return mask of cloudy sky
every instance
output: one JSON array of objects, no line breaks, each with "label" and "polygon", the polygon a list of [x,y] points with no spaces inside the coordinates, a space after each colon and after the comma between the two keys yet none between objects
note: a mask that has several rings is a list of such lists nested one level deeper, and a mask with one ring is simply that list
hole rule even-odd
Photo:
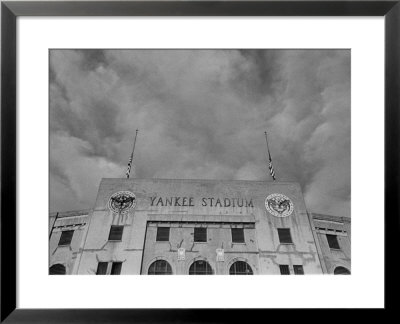
[{"label": "cloudy sky", "polygon": [[350,217],[350,52],[346,50],[51,50],[50,55],[50,212],[92,208],[101,178],[124,177],[132,147],[135,131],[139,129],[134,160],[137,178],[154,178],[272,180],[268,172],[264,131],[268,131],[271,154],[278,181],[295,181],[301,184],[309,211]]}]

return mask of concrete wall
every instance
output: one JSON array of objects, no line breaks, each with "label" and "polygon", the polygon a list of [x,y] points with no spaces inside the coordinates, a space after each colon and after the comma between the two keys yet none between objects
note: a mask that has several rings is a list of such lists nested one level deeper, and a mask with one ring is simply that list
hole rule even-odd
[{"label": "concrete wall", "polygon": [[[149,265],[156,258],[170,259],[176,273],[187,273],[189,264],[196,258],[201,257],[208,260],[217,274],[226,274],[230,262],[235,258],[247,259],[256,274],[279,274],[279,264],[288,264],[293,273],[293,265],[303,265],[306,274],[322,273],[316,246],[304,202],[300,186],[295,183],[241,181],[135,179],[102,179],[88,230],[77,272],[81,274],[95,274],[98,262],[123,262],[121,274],[135,274],[146,273]],[[255,228],[251,231],[246,231],[249,240],[245,246],[230,248],[230,228],[210,227],[210,239],[208,244],[195,244],[192,248],[191,235],[194,225],[171,229],[171,246],[155,243],[154,228],[147,223],[151,221],[174,221],[178,224],[188,222],[197,224],[213,222],[217,224],[224,222],[231,224],[236,222],[253,223]],[[294,205],[294,211],[290,216],[282,218],[271,215],[265,208],[265,198],[271,193],[280,193],[289,197]],[[137,206],[125,215],[114,214],[107,206],[111,195],[119,191],[129,191],[135,193]],[[123,239],[119,242],[108,242],[110,225],[124,225]],[[175,251],[182,238],[187,252],[192,249],[184,264],[178,266]],[[279,227],[290,228],[294,244],[280,244],[277,231]],[[216,265],[216,249],[223,245],[225,250],[225,261]],[[165,198],[182,197],[179,201],[167,206]],[[158,204],[160,196],[163,201]]]},{"label": "concrete wall", "polygon": [[[209,223],[203,222],[199,223],[191,222],[170,223],[162,222],[152,222],[148,224],[146,238],[145,250],[143,259],[142,274],[147,274],[150,266],[155,260],[162,259],[167,261],[171,266],[173,270],[173,274],[188,274],[190,266],[194,261],[201,260],[207,261],[211,266],[215,274],[229,274],[229,268],[232,262],[239,260],[247,262],[250,266],[254,274],[259,274],[258,254],[258,250],[256,242],[256,235],[254,223],[235,223],[227,224]],[[157,226],[166,226],[170,227],[170,242],[156,242]],[[231,227],[236,227],[243,228],[245,240],[245,243],[232,243],[231,232]],[[207,242],[194,242],[193,237],[195,227],[207,227]],[[178,260],[178,248],[185,248],[185,260]],[[224,261],[217,261],[217,249],[224,249]]]},{"label": "concrete wall", "polygon": [[[62,213],[54,213],[50,215],[49,220],[49,267],[50,267],[56,264],[62,264],[66,269],[66,274],[74,274],[75,270],[76,262],[79,258],[87,229],[87,224],[89,217],[89,210],[84,210],[82,211],[74,211]],[[67,230],[74,230],[71,245],[59,246],[59,243],[62,231],[66,231]]]},{"label": "concrete wall", "polygon": [[[336,267],[343,267],[351,271],[351,230],[350,219],[345,217],[334,217],[327,215],[313,213],[311,214],[313,225],[321,250],[321,262],[323,262],[324,272],[329,274],[333,274]],[[329,247],[326,234],[336,235],[339,243],[340,249],[333,249]]]}]

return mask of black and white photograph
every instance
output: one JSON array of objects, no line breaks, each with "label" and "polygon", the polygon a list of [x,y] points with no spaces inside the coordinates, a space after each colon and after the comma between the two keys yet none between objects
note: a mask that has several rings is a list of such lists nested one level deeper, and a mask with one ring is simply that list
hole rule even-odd
[{"label": "black and white photograph", "polygon": [[49,58],[49,269],[49,275],[351,275],[351,51],[347,49],[49,49]]}]

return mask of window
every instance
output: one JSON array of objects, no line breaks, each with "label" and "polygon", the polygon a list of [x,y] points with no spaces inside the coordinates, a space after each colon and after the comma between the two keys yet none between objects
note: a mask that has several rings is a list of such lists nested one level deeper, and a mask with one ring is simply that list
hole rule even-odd
[{"label": "window", "polygon": [[289,266],[287,265],[279,265],[280,269],[281,276],[282,275],[290,275]]},{"label": "window", "polygon": [[163,260],[157,260],[151,264],[148,271],[148,275],[172,275],[172,270],[170,265],[167,261]]},{"label": "window", "polygon": [[304,270],[302,265],[293,265],[295,275],[304,275]]},{"label": "window", "polygon": [[334,271],[334,275],[350,275],[350,271],[347,269],[343,267],[339,266],[340,267],[336,267]]},{"label": "window", "polygon": [[[98,262],[98,266],[97,268],[96,275],[107,275],[107,271],[109,262]],[[112,262],[111,271],[110,275],[118,275],[121,273],[122,263],[123,262]]]},{"label": "window", "polygon": [[157,230],[156,241],[169,241],[169,237],[170,229],[169,227],[158,227]]},{"label": "window", "polygon": [[121,241],[122,239],[123,230],[123,226],[116,225],[112,225],[110,229],[109,236],[108,240],[111,241]]},{"label": "window", "polygon": [[49,272],[50,275],[65,275],[66,273],[66,269],[64,265],[60,264],[55,264],[50,267]]},{"label": "window", "polygon": [[232,228],[231,230],[232,238],[232,242],[235,243],[245,243],[244,234],[244,229],[242,228]]},{"label": "window", "polygon": [[253,272],[251,268],[246,262],[242,261],[238,261],[234,263],[233,263],[231,267],[230,266],[229,274],[232,275],[253,275]]},{"label": "window", "polygon": [[290,229],[288,228],[279,228],[278,230],[278,234],[280,243],[287,244],[293,244],[292,237],[291,239]]},{"label": "window", "polygon": [[207,228],[203,228],[198,227],[194,228],[194,242],[207,242]]},{"label": "window", "polygon": [[62,231],[60,239],[58,244],[59,246],[63,246],[70,245],[71,243],[74,231],[75,230],[68,230],[66,231]]},{"label": "window", "polygon": [[213,273],[212,269],[208,262],[207,262],[203,260],[198,260],[200,261],[195,261],[190,267],[189,271],[189,275],[212,275]]},{"label": "window", "polygon": [[111,275],[120,275],[122,266],[122,262],[113,262],[112,265],[111,271]]},{"label": "window", "polygon": [[328,234],[326,234],[327,240],[328,240],[328,244],[331,249],[340,249],[339,243],[336,235]]},{"label": "window", "polygon": [[106,275],[107,272],[108,262],[99,262],[98,265],[96,273],[96,275]]}]

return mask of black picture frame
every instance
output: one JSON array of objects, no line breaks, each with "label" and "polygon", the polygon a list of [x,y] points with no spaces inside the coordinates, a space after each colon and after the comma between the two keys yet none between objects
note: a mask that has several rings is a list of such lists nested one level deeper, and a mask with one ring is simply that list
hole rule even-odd
[{"label": "black picture frame", "polygon": [[[396,298],[392,298],[399,276],[396,272],[397,268],[392,265],[398,254],[397,245],[394,239],[399,233],[399,148],[400,58],[400,0],[394,1],[153,1],[103,2],[49,1],[2,1],[1,6],[1,243],[1,322],[14,323],[59,323],[116,322],[120,323],[133,322],[224,322],[229,318],[234,319],[237,314],[254,310],[222,310],[214,310],[212,315],[199,310],[177,310],[130,309],[16,309],[16,207],[16,178],[16,142],[17,137],[16,114],[16,48],[17,40],[16,19],[20,16],[384,16],[385,22],[385,193],[385,309],[394,309],[396,305]],[[371,156],[365,159],[370,166],[372,176],[374,172],[374,153],[371,147]]]}]

